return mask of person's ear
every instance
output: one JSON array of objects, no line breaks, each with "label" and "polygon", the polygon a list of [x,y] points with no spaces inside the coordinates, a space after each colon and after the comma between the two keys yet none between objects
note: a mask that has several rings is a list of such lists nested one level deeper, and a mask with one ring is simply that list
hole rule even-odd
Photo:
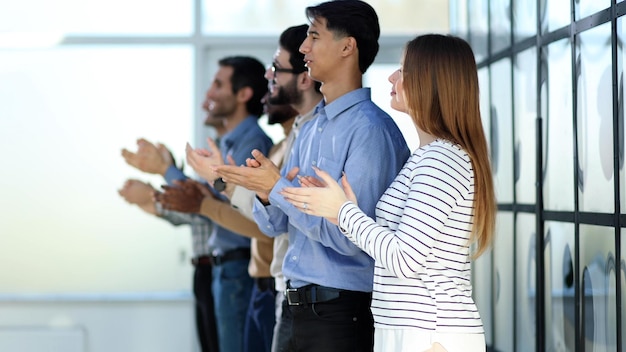
[{"label": "person's ear", "polygon": [[253,91],[251,87],[246,86],[246,87],[241,88],[237,93],[236,97],[238,102],[243,103],[245,103],[250,100],[253,96]]},{"label": "person's ear", "polygon": [[356,50],[357,46],[357,45],[356,41],[354,37],[347,37],[345,38],[344,39],[344,45],[342,51],[342,55],[344,56],[348,56],[354,54]]},{"label": "person's ear", "polygon": [[297,82],[297,87],[301,90],[306,90],[310,88],[315,82],[310,76],[308,72],[306,71],[299,74],[298,73]]}]

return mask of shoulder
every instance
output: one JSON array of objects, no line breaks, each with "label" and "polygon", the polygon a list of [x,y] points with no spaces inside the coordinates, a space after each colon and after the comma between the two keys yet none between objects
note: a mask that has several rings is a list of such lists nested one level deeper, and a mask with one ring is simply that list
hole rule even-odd
[{"label": "shoulder", "polygon": [[470,158],[466,151],[459,146],[448,141],[442,140],[437,140],[416,150],[409,160],[407,166],[414,170],[414,174],[428,173],[429,174],[435,173],[449,176],[464,184],[470,183],[473,176],[473,170]]}]

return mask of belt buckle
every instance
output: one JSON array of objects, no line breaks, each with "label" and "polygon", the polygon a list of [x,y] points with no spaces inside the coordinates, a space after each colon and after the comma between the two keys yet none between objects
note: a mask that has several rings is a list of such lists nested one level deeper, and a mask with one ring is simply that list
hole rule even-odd
[{"label": "belt buckle", "polygon": [[287,288],[285,291],[285,295],[290,306],[297,306],[302,305],[302,301],[300,296],[300,292],[295,288]]}]

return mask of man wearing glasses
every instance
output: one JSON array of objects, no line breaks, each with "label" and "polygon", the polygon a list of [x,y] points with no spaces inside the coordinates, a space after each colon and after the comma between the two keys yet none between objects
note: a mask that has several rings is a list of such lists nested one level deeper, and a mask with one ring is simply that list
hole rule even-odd
[{"label": "man wearing glasses", "polygon": [[305,203],[296,208],[282,197],[281,189],[299,184],[287,178],[287,172],[297,167],[301,176],[316,176],[314,168],[320,168],[339,180],[345,172],[359,201],[359,207],[370,216],[374,216],[376,203],[410,155],[402,134],[392,119],[371,101],[370,90],[362,87],[362,75],[372,63],[378,51],[378,40],[380,33],[378,18],[373,8],[363,1],[345,0],[325,2],[305,9],[310,22],[307,36],[300,48],[311,78],[321,82],[324,99],[316,108],[317,117],[303,127],[294,146],[290,159],[281,173],[260,151],[254,151],[246,167],[220,166],[214,169],[228,182],[244,182],[246,178],[256,181],[253,188],[257,193],[254,209],[254,216],[261,230],[273,237],[289,231],[289,245],[283,264],[283,275],[287,278],[286,305],[293,317],[293,331],[289,350],[326,351],[371,351],[373,347],[373,320],[370,309],[374,266],[373,260],[343,235],[335,223],[301,212],[308,207]]}]

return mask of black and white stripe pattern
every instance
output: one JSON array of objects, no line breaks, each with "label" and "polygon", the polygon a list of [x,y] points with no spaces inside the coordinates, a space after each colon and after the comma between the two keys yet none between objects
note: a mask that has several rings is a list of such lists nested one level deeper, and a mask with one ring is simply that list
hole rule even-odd
[{"label": "black and white stripe pattern", "polygon": [[372,310],[377,327],[403,329],[414,328],[443,333],[483,333],[482,322],[471,295],[469,247],[468,243],[473,221],[474,177],[471,161],[467,153],[458,146],[443,140],[437,140],[416,150],[376,205],[376,222],[369,218],[352,203],[345,203],[339,214],[339,224],[349,238],[376,260],[373,293]]}]

